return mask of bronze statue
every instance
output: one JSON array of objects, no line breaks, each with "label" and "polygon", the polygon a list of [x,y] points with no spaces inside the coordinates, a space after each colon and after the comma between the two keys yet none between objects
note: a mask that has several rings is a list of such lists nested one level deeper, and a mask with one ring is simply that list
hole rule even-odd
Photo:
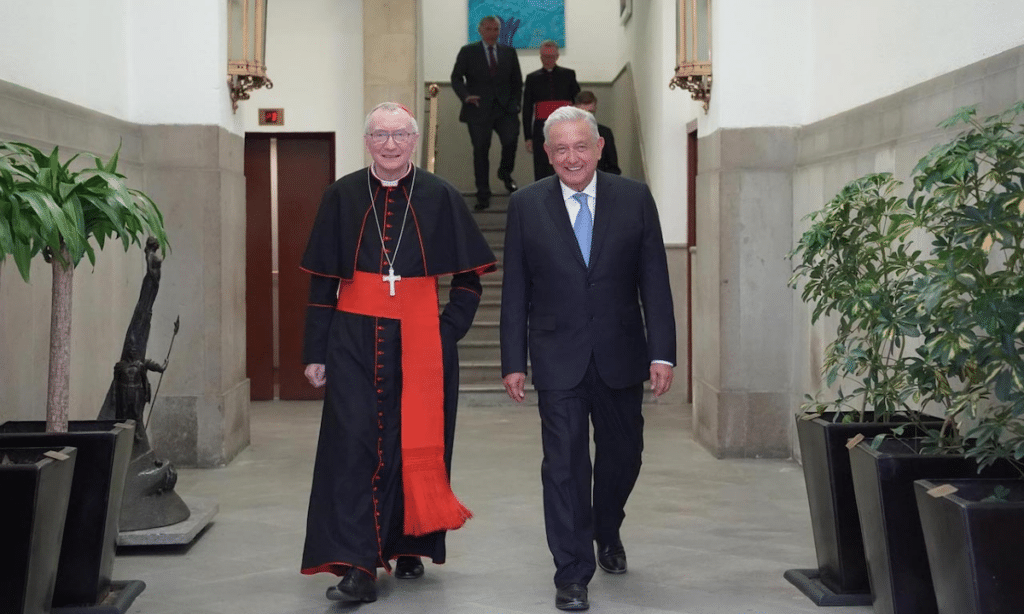
[{"label": "bronze statue", "polygon": [[161,527],[181,522],[189,517],[190,511],[174,490],[177,478],[176,470],[169,461],[157,458],[149,443],[144,416],[145,407],[153,400],[148,375],[151,370],[162,374],[167,366],[146,358],[153,304],[159,288],[162,260],[158,254],[159,244],[155,238],[148,237],[144,251],[147,271],[142,283],[139,299],[126,335],[120,361],[115,364],[113,380],[99,415],[100,419],[134,420],[136,425],[132,456],[127,475],[119,525],[121,532]]}]

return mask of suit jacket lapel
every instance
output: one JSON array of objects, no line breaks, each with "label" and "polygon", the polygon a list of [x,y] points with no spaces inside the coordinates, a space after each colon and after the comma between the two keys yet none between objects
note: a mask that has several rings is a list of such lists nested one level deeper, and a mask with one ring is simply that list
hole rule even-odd
[{"label": "suit jacket lapel", "polygon": [[594,224],[590,262],[590,267],[593,267],[599,256],[609,228],[611,227],[615,200],[614,190],[600,171],[596,171],[597,175],[595,206]]},{"label": "suit jacket lapel", "polygon": [[565,241],[571,244],[572,250],[581,266],[586,266],[584,259],[574,232],[562,194],[560,181],[556,175],[545,180],[550,182],[550,190],[545,204],[554,227],[557,240]]}]

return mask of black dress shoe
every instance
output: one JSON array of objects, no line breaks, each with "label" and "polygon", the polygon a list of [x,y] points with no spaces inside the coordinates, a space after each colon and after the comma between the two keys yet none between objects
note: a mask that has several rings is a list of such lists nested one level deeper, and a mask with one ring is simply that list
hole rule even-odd
[{"label": "black dress shoe", "polygon": [[489,206],[489,199],[483,198],[478,198],[478,202],[474,207],[475,210],[479,211],[487,209]]},{"label": "black dress shoe", "polygon": [[375,578],[363,571],[353,567],[346,574],[338,584],[327,589],[326,596],[328,600],[348,602],[373,602],[377,599]]},{"label": "black dress shoe", "polygon": [[573,583],[564,586],[557,589],[556,593],[555,604],[557,609],[567,611],[580,611],[589,609],[588,590],[585,585],[577,583]]},{"label": "black dress shoe", "polygon": [[399,579],[415,579],[421,577],[424,573],[424,567],[419,556],[398,556],[394,576]]},{"label": "black dress shoe", "polygon": [[598,542],[597,549],[598,566],[607,573],[616,574],[624,574],[627,570],[626,555],[620,539],[615,542],[603,545]]},{"label": "black dress shoe", "polygon": [[518,187],[514,179],[509,176],[504,177],[498,177],[502,180],[505,187],[508,192],[511,193],[515,192],[518,188]]}]

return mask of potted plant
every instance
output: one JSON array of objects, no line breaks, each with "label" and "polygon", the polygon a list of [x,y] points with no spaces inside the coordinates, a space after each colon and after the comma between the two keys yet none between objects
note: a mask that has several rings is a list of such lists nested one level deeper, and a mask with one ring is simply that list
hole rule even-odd
[{"label": "potted plant", "polygon": [[[119,237],[126,251],[131,243],[140,245],[143,238],[152,234],[165,249],[167,242],[161,212],[147,195],[127,187],[124,176],[117,172],[119,149],[107,162],[90,153],[77,154],[61,164],[57,147],[48,156],[31,145],[14,142],[0,142],[0,264],[11,255],[24,281],[29,282],[31,259],[41,253],[53,268],[50,355],[46,415],[48,431],[67,431],[72,283],[74,269],[85,255],[95,266],[95,251],[90,242],[93,238],[101,249],[111,236]],[[72,165],[80,157],[92,160],[96,166],[73,170]]]},{"label": "potted plant", "polygon": [[[945,124],[949,127],[964,125],[967,129],[951,142],[935,149],[919,163],[912,197],[915,206],[923,211],[927,229],[935,239],[921,291],[920,309],[930,324],[924,331],[924,357],[949,373],[954,385],[944,392],[949,431],[960,436],[959,449],[987,475],[1019,478],[1010,482],[979,479],[974,475],[955,481],[933,479],[931,484],[918,484],[916,494],[939,612],[960,614],[1024,611],[1024,594],[1019,585],[1019,552],[1024,543],[1018,528],[1024,519],[1021,493],[1024,486],[1024,358],[1024,125],[1021,121],[1024,101],[999,114],[978,120],[975,108],[963,108]],[[948,483],[956,487],[926,497],[927,487]],[[927,441],[934,448],[943,442]]]},{"label": "potted plant", "polygon": [[[161,212],[146,194],[128,187],[124,176],[117,172],[119,149],[107,161],[88,153],[78,154],[61,163],[57,147],[48,155],[25,143],[0,142],[0,265],[10,254],[25,282],[29,281],[31,260],[41,253],[53,268],[50,355],[45,429],[42,423],[6,423],[0,440],[18,445],[43,445],[40,438],[26,431],[54,432],[61,442],[82,447],[83,454],[75,475],[73,509],[69,531],[73,536],[61,553],[60,580],[54,606],[86,606],[108,597],[124,480],[131,449],[132,425],[90,421],[73,424],[69,434],[68,407],[72,278],[75,266],[86,256],[95,265],[94,240],[101,249],[110,237],[119,237],[125,249],[150,235],[156,238],[164,249],[167,245]],[[117,606],[122,612],[144,585],[130,582]],[[75,164],[82,159],[94,162],[92,168]]]},{"label": "potted plant", "polygon": [[824,207],[808,216],[810,225],[790,255],[796,265],[789,285],[802,288],[801,299],[812,305],[811,324],[830,317],[835,324],[834,337],[826,348],[822,368],[826,389],[814,397],[807,395],[803,413],[797,416],[797,429],[819,568],[787,570],[785,577],[819,605],[864,605],[872,602],[846,442],[857,435],[903,434],[942,426],[922,413],[912,374],[921,371],[921,358],[909,348],[909,340],[917,336],[920,316],[907,299],[915,293],[915,280],[920,273],[919,254],[910,237],[917,218],[904,199],[895,194],[900,184],[890,174],[876,173],[850,182]]},{"label": "potted plant", "polygon": [[0,558],[0,611],[13,614],[46,614],[50,613],[65,517],[77,450],[70,447],[50,446],[39,448],[0,449],[0,492],[4,493],[4,505],[0,507],[0,543],[4,543],[3,554]]},{"label": "potted plant", "polygon": [[1024,480],[987,480],[974,478],[958,480],[916,480],[915,490],[939,614],[1015,614],[1024,611],[1024,584],[1019,580],[1024,574],[1024,559],[1020,555],[1024,539],[1019,527],[1024,514]]},{"label": "potted plant", "polygon": [[[0,447],[11,448],[50,446],[74,446],[77,450],[77,459],[72,478],[63,530],[64,536],[59,552],[56,584],[52,596],[53,606],[60,608],[92,606],[105,601],[132,599],[145,587],[140,581],[112,583],[112,574],[126,476],[131,456],[134,431],[133,420],[122,423],[112,420],[71,420],[67,433],[46,433],[46,421],[11,421],[0,425]],[[130,602],[117,611],[125,611]]]},{"label": "potted plant", "polygon": [[967,122],[969,129],[934,149],[922,159],[912,172],[913,188],[906,202],[914,215],[914,230],[931,243],[929,254],[916,268],[912,291],[907,294],[905,309],[914,311],[920,343],[914,350],[917,358],[907,365],[907,378],[916,400],[942,409],[945,418],[940,429],[928,429],[922,438],[912,441],[877,441],[857,445],[850,453],[857,507],[861,520],[875,611],[879,614],[930,614],[937,611],[936,593],[914,490],[914,480],[969,478],[982,472],[989,477],[1007,478],[1021,475],[1012,461],[1024,455],[1019,420],[1021,357],[1020,333],[1022,298],[1019,260],[1024,256],[1020,179],[1024,170],[1022,131],[1015,119],[1024,107],[1019,104],[1005,112],[982,121],[974,120],[974,109],[962,109],[941,126],[948,129]]}]

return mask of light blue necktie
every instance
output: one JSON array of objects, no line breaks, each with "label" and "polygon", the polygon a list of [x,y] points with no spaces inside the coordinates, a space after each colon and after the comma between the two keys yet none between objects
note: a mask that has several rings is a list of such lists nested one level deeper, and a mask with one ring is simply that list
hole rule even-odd
[{"label": "light blue necktie", "polygon": [[580,210],[576,217],[573,227],[574,231],[586,264],[589,266],[589,262],[592,238],[592,232],[593,222],[591,213],[587,203],[587,195],[581,191],[572,196],[580,203]]}]

